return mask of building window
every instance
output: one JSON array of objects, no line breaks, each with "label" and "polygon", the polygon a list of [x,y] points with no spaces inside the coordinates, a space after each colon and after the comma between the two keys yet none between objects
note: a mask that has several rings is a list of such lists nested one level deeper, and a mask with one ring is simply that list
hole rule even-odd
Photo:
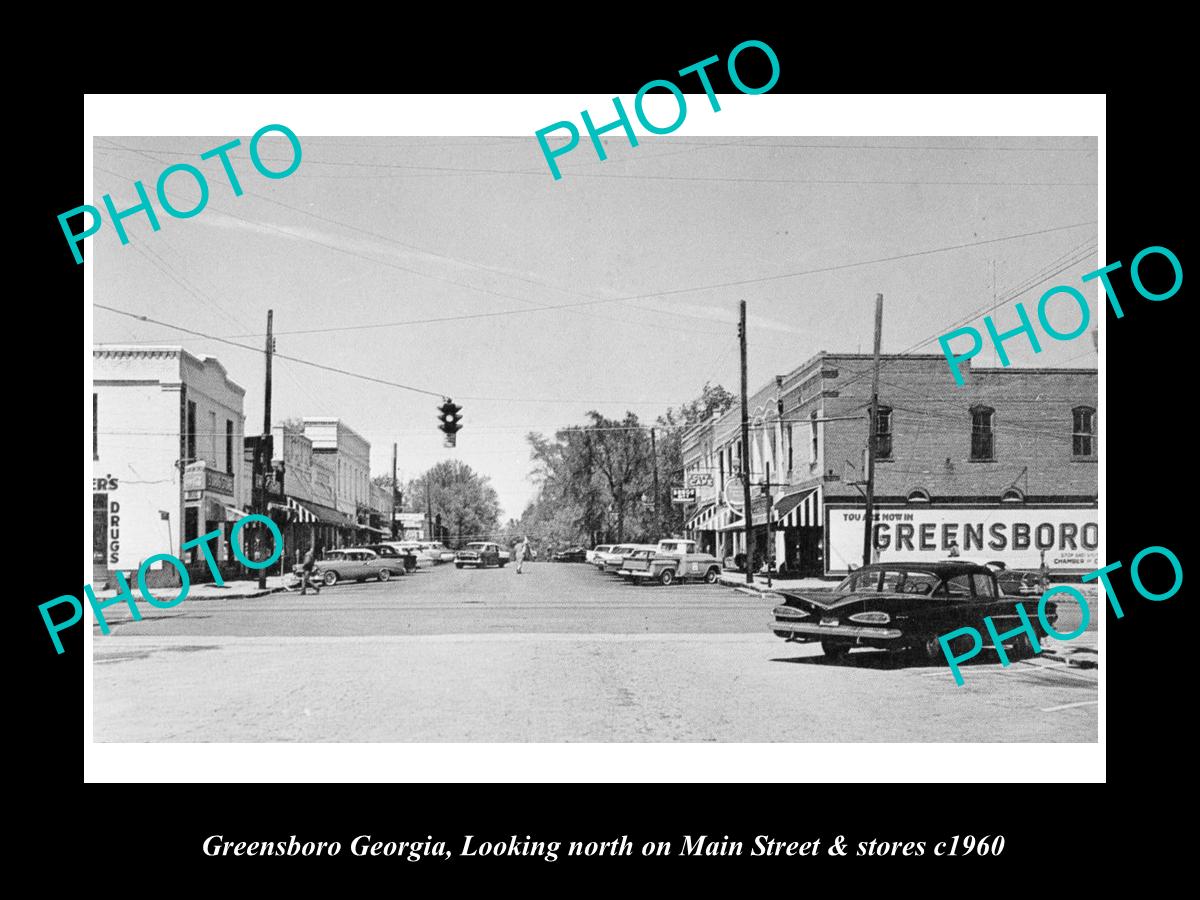
[{"label": "building window", "polygon": [[787,426],[787,466],[790,473],[793,469],[793,426],[789,423]]},{"label": "building window", "polygon": [[970,460],[975,461],[994,460],[994,409],[984,406],[976,406],[971,408],[971,445]]},{"label": "building window", "polygon": [[1001,497],[1001,503],[1023,503],[1025,500],[1025,496],[1018,488],[1010,487],[1004,491]]},{"label": "building window", "polygon": [[186,459],[193,462],[196,458],[196,418],[197,410],[195,401],[187,401],[186,432]]},{"label": "building window", "polygon": [[1073,457],[1094,457],[1096,453],[1096,411],[1089,407],[1075,407],[1073,411]]},{"label": "building window", "polygon": [[233,449],[234,444],[233,423],[230,419],[226,421],[226,445],[225,449],[226,455],[226,472],[232,475],[234,472]]},{"label": "building window", "polygon": [[98,394],[93,392],[93,460],[99,460],[98,449]]},{"label": "building window", "polygon": [[811,463],[815,466],[818,461],[818,452],[819,448],[818,439],[818,415],[817,411],[813,411],[810,415]]},{"label": "building window", "polygon": [[926,490],[918,488],[911,491],[907,496],[907,501],[910,503],[929,503],[931,499],[929,494]]},{"label": "building window", "polygon": [[876,419],[876,459],[892,459],[892,408],[880,406],[877,410]]}]

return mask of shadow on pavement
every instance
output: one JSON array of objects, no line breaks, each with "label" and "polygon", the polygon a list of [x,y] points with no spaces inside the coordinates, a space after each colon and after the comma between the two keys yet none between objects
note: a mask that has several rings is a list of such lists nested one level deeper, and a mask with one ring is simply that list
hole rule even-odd
[{"label": "shadow on pavement", "polygon": [[[881,670],[894,670],[910,668],[949,668],[944,659],[930,660],[922,654],[910,651],[896,651],[856,650],[840,658],[832,658],[822,655],[784,658],[772,658],[772,662],[819,666]],[[968,668],[973,665],[994,664],[994,660],[985,659],[980,655],[959,663],[960,668]]]}]

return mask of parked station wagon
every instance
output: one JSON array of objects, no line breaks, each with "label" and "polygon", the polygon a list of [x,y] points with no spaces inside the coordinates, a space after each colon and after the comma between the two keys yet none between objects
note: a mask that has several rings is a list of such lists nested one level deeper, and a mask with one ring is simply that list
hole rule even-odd
[{"label": "parked station wagon", "polygon": [[[819,641],[826,656],[841,658],[854,647],[870,647],[894,650],[916,650],[931,659],[945,659],[938,637],[961,627],[973,627],[988,639],[982,618],[990,616],[1000,634],[1021,626],[1014,597],[1001,595],[993,570],[974,562],[951,561],[930,563],[877,563],[855,570],[830,593],[778,590],[785,598],[785,604],[775,607],[772,629],[777,636],[796,642]],[[1035,654],[1029,636],[1023,632],[1004,642],[1010,658],[1017,659]],[[1034,607],[1026,603],[1026,611],[1040,638],[1046,634]],[[1057,604],[1047,601],[1044,617],[1052,627],[1057,621]],[[951,650],[956,654],[966,651],[970,637],[964,636],[952,641]]]},{"label": "parked station wagon", "polygon": [[671,539],[661,541],[651,553],[644,555],[633,555],[626,558],[620,573],[630,579],[648,582],[657,581],[664,585],[691,579],[704,581],[711,584],[717,581],[721,573],[720,561],[710,554],[696,551],[696,542],[691,540]]}]

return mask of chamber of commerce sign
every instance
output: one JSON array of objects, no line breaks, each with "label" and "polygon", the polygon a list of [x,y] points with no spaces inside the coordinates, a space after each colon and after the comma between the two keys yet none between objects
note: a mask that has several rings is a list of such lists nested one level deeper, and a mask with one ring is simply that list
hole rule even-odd
[{"label": "chamber of commerce sign", "polygon": [[[931,561],[947,559],[952,543],[957,544],[961,558],[983,562],[997,560],[1014,569],[1038,569],[1044,551],[1046,564],[1051,570],[1091,570],[1099,566],[1097,510],[1093,509],[1051,508],[1019,508],[1009,509],[954,507],[919,509],[908,507],[876,509],[874,542],[878,561]],[[863,509],[827,507],[827,571],[843,572],[862,564]]]}]

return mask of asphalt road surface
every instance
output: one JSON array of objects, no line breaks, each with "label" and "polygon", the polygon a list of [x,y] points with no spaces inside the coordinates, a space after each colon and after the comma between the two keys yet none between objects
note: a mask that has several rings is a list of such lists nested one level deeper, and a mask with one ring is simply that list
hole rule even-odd
[{"label": "asphalt road surface", "polygon": [[878,651],[856,650],[845,661],[828,662],[817,645],[787,643],[769,633],[770,608],[779,601],[718,585],[633,586],[581,564],[533,563],[519,577],[513,568],[476,570],[439,566],[384,583],[343,584],[308,595],[281,593],[250,599],[187,600],[172,610],[145,609],[143,621],[118,623],[107,637],[94,632],[94,738],[99,741],[540,741],[765,742],[894,741],[1095,741],[1097,737],[1097,671],[1069,668],[1044,656],[1002,668],[990,652],[964,667],[965,686],[956,686],[948,668]]}]

